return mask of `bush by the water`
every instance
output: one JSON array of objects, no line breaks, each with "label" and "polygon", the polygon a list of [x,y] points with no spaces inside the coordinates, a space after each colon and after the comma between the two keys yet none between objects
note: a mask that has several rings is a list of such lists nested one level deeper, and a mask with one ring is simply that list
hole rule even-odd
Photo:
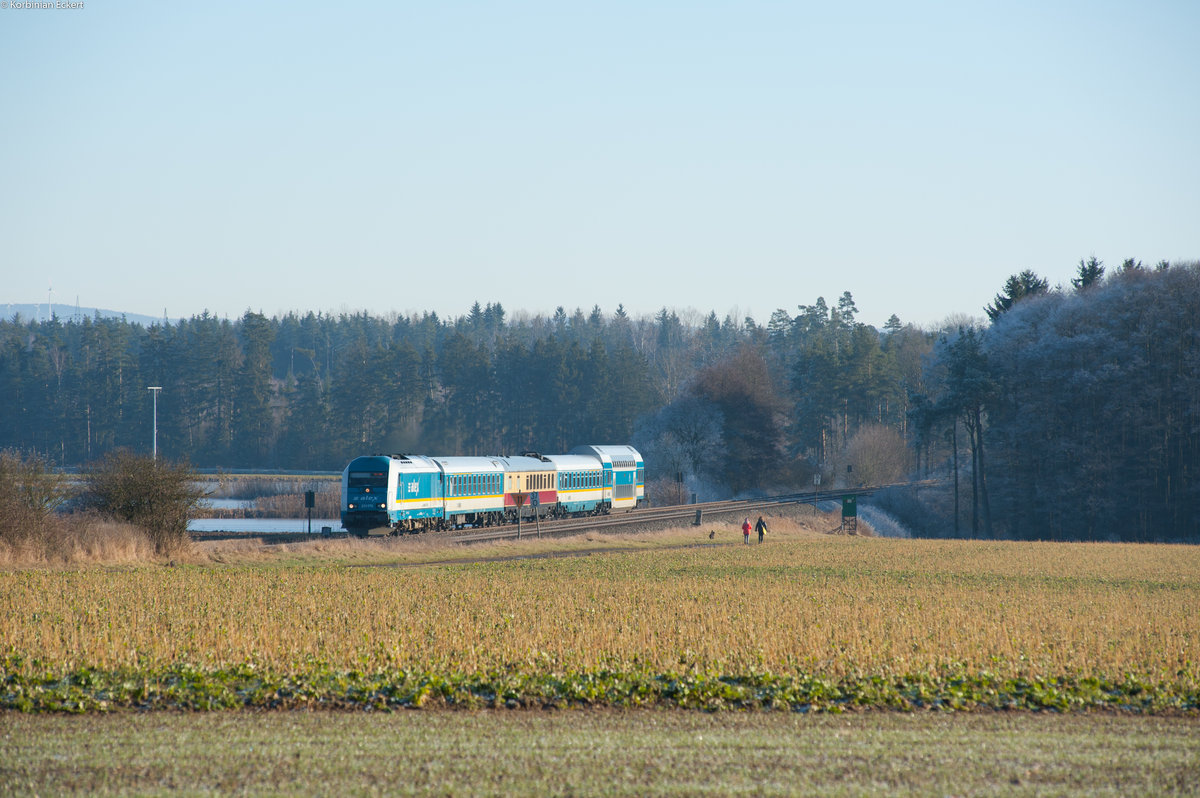
[{"label": "bush by the water", "polygon": [[158,555],[171,555],[188,549],[191,543],[187,528],[189,519],[196,516],[206,492],[197,486],[196,475],[187,464],[154,459],[126,451],[117,451],[105,457],[86,471],[82,505],[107,517],[127,522],[145,531]]}]

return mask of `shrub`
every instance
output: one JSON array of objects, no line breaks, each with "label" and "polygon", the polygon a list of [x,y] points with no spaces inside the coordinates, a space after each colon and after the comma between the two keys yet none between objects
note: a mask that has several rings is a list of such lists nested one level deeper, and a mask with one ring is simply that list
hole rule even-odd
[{"label": "shrub", "polygon": [[62,476],[52,471],[45,460],[35,455],[23,456],[11,450],[0,451],[0,543],[17,555],[40,557],[45,553],[47,541],[57,526],[56,511],[69,497],[69,482]]},{"label": "shrub", "polygon": [[89,469],[85,476],[84,505],[106,516],[130,523],[146,532],[158,555],[169,555],[189,549],[191,542],[187,532],[188,521],[197,515],[199,506],[206,494],[197,484],[197,476],[186,463],[173,463],[119,450],[107,456]]}]

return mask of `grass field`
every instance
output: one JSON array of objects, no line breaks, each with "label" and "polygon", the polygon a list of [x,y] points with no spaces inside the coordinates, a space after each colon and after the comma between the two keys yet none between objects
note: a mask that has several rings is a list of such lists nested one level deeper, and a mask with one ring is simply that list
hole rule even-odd
[{"label": "grass field", "polygon": [[1197,794],[1196,721],[1183,718],[1094,714],[979,713],[827,715],[574,710],[565,712],[237,713],[128,713],[77,717],[8,715],[0,728],[0,794],[233,794],[650,795],[1073,795],[1106,796]]},{"label": "grass field", "polygon": [[[959,794],[1049,790],[1092,794],[1195,793],[1200,767],[1192,742],[1200,733],[1200,548],[1180,546],[897,540],[820,534],[828,518],[773,517],[766,546],[744,546],[733,528],[691,528],[639,535],[511,542],[464,549],[425,538],[319,542],[278,547],[247,543],[206,545],[180,563],[0,570],[0,792],[121,792],[180,784],[217,792],[239,783],[264,792],[308,792],[328,778],[358,791],[605,794],[645,793],[680,794],[884,792],[895,788]],[[122,710],[243,708],[235,713],[128,712]],[[407,707],[454,707],[470,711],[363,713]]]}]

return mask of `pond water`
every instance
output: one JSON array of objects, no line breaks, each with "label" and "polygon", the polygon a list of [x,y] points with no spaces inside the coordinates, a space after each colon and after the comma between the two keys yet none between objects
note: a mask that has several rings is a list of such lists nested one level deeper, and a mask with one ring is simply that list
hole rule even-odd
[{"label": "pond water", "polygon": [[255,504],[255,500],[220,498],[208,498],[203,501],[202,504],[213,509],[240,509],[253,508]]},{"label": "pond water", "polygon": [[[309,529],[309,522],[307,518],[299,519],[239,519],[197,518],[189,521],[188,530],[195,532],[249,532],[257,534],[288,533],[306,533]],[[323,519],[313,518],[311,522],[312,532],[319,534],[326,525],[335,533],[344,532],[339,519]]]}]

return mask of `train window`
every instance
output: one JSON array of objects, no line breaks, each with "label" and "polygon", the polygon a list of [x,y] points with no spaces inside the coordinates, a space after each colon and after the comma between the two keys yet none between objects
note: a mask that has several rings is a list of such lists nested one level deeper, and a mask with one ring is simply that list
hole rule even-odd
[{"label": "train window", "polygon": [[348,479],[349,485],[353,487],[371,486],[386,485],[387,479],[387,471],[369,471],[367,472],[350,472]]}]

